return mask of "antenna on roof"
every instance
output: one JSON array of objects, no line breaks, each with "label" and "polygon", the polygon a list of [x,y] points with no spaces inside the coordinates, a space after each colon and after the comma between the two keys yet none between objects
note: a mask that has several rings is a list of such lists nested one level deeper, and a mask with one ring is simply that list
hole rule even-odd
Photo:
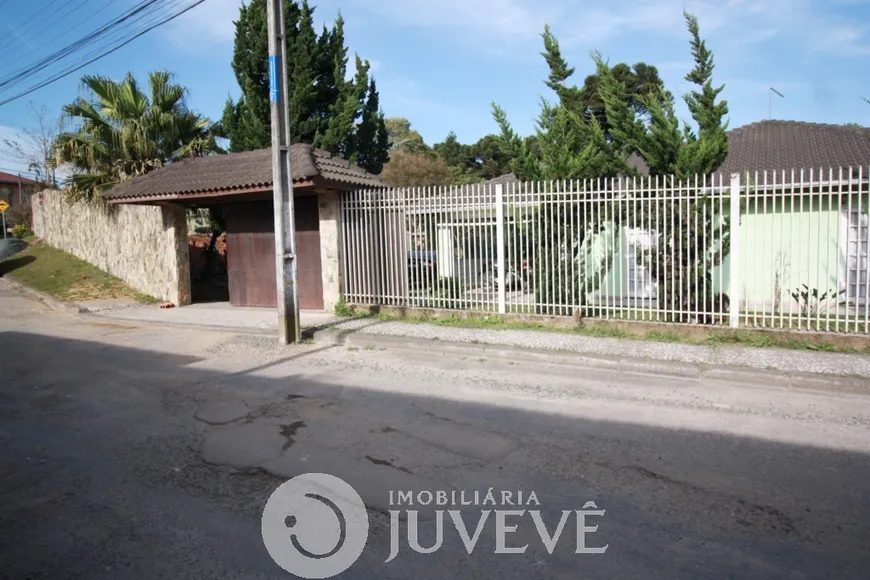
[{"label": "antenna on roof", "polygon": [[774,93],[780,97],[785,99],[785,96],[781,93],[772,87],[769,87],[769,111],[768,120],[772,119],[772,97]]}]

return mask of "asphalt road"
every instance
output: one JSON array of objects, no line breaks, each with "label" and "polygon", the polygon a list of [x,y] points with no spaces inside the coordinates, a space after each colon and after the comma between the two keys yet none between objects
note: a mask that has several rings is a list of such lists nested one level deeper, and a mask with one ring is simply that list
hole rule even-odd
[{"label": "asphalt road", "polygon": [[[788,390],[771,381],[768,387],[570,367],[519,364],[452,354],[306,345],[282,349],[266,338],[209,331],[113,323],[53,311],[15,292],[0,279],[0,578],[290,578],[269,556],[261,538],[260,518],[267,498],[283,481],[307,468],[335,473],[354,485],[369,506],[370,536],[361,557],[340,578],[742,578],[868,578],[870,570],[870,397],[852,390]],[[580,510],[591,501],[604,511],[586,545],[608,547],[604,554],[576,554],[577,533],[573,518],[550,555],[528,513],[511,520],[519,527],[507,543],[528,548],[521,554],[496,554],[496,531],[490,519],[470,555],[450,520],[445,521],[442,547],[430,554],[413,553],[402,535],[398,556],[391,561],[388,491],[445,489],[484,495],[491,487],[501,505],[504,491],[534,493],[550,535],[564,510]],[[472,531],[482,509],[524,509],[500,505],[461,507]],[[434,520],[421,522],[420,545],[431,546],[436,539]]]}]

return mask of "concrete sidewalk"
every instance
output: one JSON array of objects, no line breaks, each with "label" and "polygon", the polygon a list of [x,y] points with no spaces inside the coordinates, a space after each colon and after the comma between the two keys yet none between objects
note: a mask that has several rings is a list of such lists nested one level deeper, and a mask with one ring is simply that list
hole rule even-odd
[{"label": "concrete sidewalk", "polygon": [[[345,319],[322,311],[302,311],[302,327],[313,331],[316,342],[371,348],[440,350],[450,356],[485,352],[486,357],[498,356],[507,360],[546,361],[566,364],[603,366],[623,370],[710,377],[726,369],[742,370],[744,378],[764,381],[770,373],[850,378],[852,383],[870,379],[870,355],[720,345],[712,346],[598,337],[560,332],[458,328],[439,325],[370,319]],[[185,327],[198,327],[238,332],[267,334],[278,330],[274,309],[234,307],[226,303],[207,303],[163,310],[157,306],[140,306],[92,312],[92,316],[115,320]]]},{"label": "concrete sidewalk", "polygon": [[[161,308],[157,305],[141,305],[101,310],[88,310],[91,315],[114,320],[149,323],[173,326],[200,327],[233,331],[277,332],[277,314],[275,308],[235,307],[226,302],[195,304],[183,307]],[[306,328],[315,328],[340,321],[341,318],[327,312],[302,310],[301,315],[301,327]]]},{"label": "concrete sidewalk", "polygon": [[[711,369],[732,368],[783,373],[790,375],[807,374],[870,379],[870,355],[720,345],[714,346],[596,337],[568,333],[531,330],[505,330],[460,328],[428,324],[397,322],[383,322],[371,319],[357,319],[331,325],[317,334],[338,336],[344,341],[363,346],[375,345],[378,338],[395,347],[416,345],[426,348],[443,348],[451,344],[468,351],[470,347],[503,347],[507,349],[506,358],[519,351],[552,353],[547,359],[564,363],[579,355],[596,358],[598,363],[623,369],[628,361],[634,369],[677,371],[681,374],[711,375]],[[662,364],[667,364],[669,369],[662,369]]]}]

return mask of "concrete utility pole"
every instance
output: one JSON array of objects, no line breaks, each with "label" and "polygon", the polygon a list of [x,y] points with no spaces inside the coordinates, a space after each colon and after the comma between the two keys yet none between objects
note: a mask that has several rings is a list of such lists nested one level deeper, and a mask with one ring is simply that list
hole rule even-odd
[{"label": "concrete utility pole", "polygon": [[267,8],[271,121],[274,222],[275,236],[277,297],[279,340],[282,344],[298,343],[301,339],[297,290],[297,272],[290,139],[286,53],[286,30],[283,0],[268,0]]}]

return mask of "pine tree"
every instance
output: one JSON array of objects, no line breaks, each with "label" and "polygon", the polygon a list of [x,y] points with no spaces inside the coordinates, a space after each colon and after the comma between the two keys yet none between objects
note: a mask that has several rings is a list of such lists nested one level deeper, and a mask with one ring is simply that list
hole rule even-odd
[{"label": "pine tree", "polygon": [[582,95],[580,90],[575,86],[568,86],[567,81],[575,73],[575,68],[569,66],[561,53],[559,42],[552,33],[550,28],[547,24],[542,35],[545,50],[541,54],[545,59],[550,70],[550,74],[545,84],[556,93],[562,106],[576,113],[583,113]]},{"label": "pine tree", "polygon": [[356,56],[356,70],[355,80],[350,81],[342,81],[337,92],[337,98],[332,104],[324,131],[315,137],[314,144],[321,148],[348,159],[352,159],[356,150],[355,139],[355,131],[357,120],[362,113],[365,98],[368,87],[368,73],[370,66],[368,62]]},{"label": "pine tree", "polygon": [[434,144],[433,149],[437,154],[448,166],[455,167],[462,167],[468,162],[466,158],[468,154],[467,147],[460,143],[455,133],[451,131],[442,143]]},{"label": "pine tree", "polygon": [[[331,30],[325,27],[318,37],[313,26],[314,8],[306,1],[285,0],[284,4],[287,33],[286,43],[289,92],[288,101],[291,142],[312,143],[346,159],[354,159],[364,116],[371,103],[378,104],[377,91],[369,76],[369,62],[357,58],[356,79],[346,81],[347,63],[343,18],[339,15]],[[267,12],[265,0],[252,0],[246,5],[242,5],[236,27],[235,44],[232,66],[242,93],[238,101],[227,101],[221,124],[223,131],[230,140],[230,151],[241,151],[267,147],[271,144],[268,57]],[[380,113],[369,113],[370,123],[374,123],[374,138],[366,138],[369,168],[379,168],[386,157],[387,146],[377,134],[384,131],[376,119]]]},{"label": "pine tree", "polygon": [[303,0],[296,25],[292,34],[288,26],[287,65],[289,88],[289,112],[291,132],[291,142],[313,143],[321,126],[321,120],[317,114],[319,102],[317,102],[318,90],[316,84],[321,67],[321,63],[328,55],[319,52],[318,41],[313,25],[313,15],[314,9],[309,6],[307,0]]},{"label": "pine tree", "polygon": [[[521,239],[531,230],[538,232],[538,243],[534,246],[532,259],[535,269],[535,294],[542,313],[563,315],[570,314],[569,307],[583,308],[586,296],[597,289],[597,285],[604,279],[612,261],[612,254],[606,254],[593,264],[585,246],[587,239],[606,232],[608,226],[605,196],[599,193],[592,199],[574,202],[564,197],[558,198],[560,203],[548,203],[549,195],[542,192],[540,205],[533,216],[533,225],[518,209],[512,221],[515,230],[507,233]],[[513,131],[503,110],[493,103],[493,115],[501,130],[500,138],[512,160],[511,170],[522,180],[551,182],[615,175],[626,166],[617,146],[608,142],[596,118],[586,119],[562,105],[551,105],[543,100],[537,126],[537,138],[534,142],[522,138]],[[561,264],[563,274],[556,278],[554,264]],[[532,149],[534,143],[539,151]]]},{"label": "pine tree", "polygon": [[675,112],[673,95],[663,89],[659,94],[650,93],[640,98],[649,113],[649,122],[636,118],[626,96],[626,88],[599,55],[595,56],[600,80],[599,89],[611,126],[611,135],[630,150],[639,154],[647,164],[651,175],[673,175],[681,179],[713,173],[722,164],[728,152],[727,125],[724,119],[728,112],[727,101],[716,102],[725,85],[714,88],[712,82],[713,56],[700,36],[697,19],[692,14],[684,13],[691,40],[692,54],[695,61],[694,69],[684,77],[701,89],[690,92],[684,99],[697,126],[697,132],[689,125],[681,123]]},{"label": "pine tree", "polygon": [[[644,159],[652,176],[674,176],[680,180],[703,179],[717,170],[728,154],[727,123],[723,120],[728,111],[727,102],[717,100],[724,87],[714,88],[712,82],[713,56],[700,36],[697,19],[689,13],[683,13],[691,38],[691,48],[695,66],[685,78],[699,87],[684,97],[697,129],[680,122],[675,113],[673,95],[663,90],[659,95],[649,94],[642,99],[649,112],[649,122],[645,123],[634,116],[625,95],[625,88],[600,57],[596,58],[600,80],[599,92],[605,104],[613,138]],[[659,233],[658,242],[649,253],[636,255],[637,262],[648,269],[658,284],[658,295],[663,308],[690,312],[709,311],[712,304],[726,304],[727,296],[713,296],[712,269],[721,264],[730,249],[730,219],[724,198],[712,199],[696,191],[693,196],[685,193],[681,204],[670,198],[651,198],[645,214],[641,208],[631,218],[636,223],[643,223]]]},{"label": "pine tree", "polygon": [[[268,87],[268,42],[265,0],[255,0],[249,4],[241,6],[239,18],[236,27],[234,51],[232,67],[242,92],[240,99],[234,103],[230,100],[226,104],[221,124],[229,139],[231,151],[240,151],[268,147],[271,141],[269,133],[270,115]],[[288,12],[288,27],[291,20]]]},{"label": "pine tree", "polygon": [[345,81],[348,61],[348,51],[345,45],[343,18],[340,13],[332,29],[327,29],[325,24],[321,35],[318,40],[318,51],[323,57],[319,59],[320,69],[317,84],[318,95],[317,99],[318,107],[315,114],[319,120],[320,125],[318,130],[318,134],[326,130],[334,104],[339,98],[342,85]]},{"label": "pine tree", "polygon": [[379,103],[379,96],[374,79],[371,78],[368,92],[362,114],[362,118],[356,133],[356,148],[354,161],[361,167],[372,173],[380,174],[384,166],[389,160],[389,135],[386,127],[384,115],[380,110]]}]

